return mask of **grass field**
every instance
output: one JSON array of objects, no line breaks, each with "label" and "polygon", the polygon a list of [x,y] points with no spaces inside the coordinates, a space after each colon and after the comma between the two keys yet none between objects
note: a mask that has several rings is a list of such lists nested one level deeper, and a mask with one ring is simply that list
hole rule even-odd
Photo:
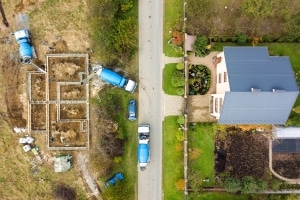
[{"label": "grass field", "polygon": [[171,78],[174,72],[174,71],[178,70],[176,68],[176,64],[174,63],[170,64],[166,64],[163,72],[163,89],[166,94],[173,95],[177,95],[176,90],[178,89],[172,85],[171,82]]},{"label": "grass field", "polygon": [[[208,187],[209,186],[214,186],[214,132],[211,123],[198,123],[192,127],[189,132],[189,167],[190,179],[194,179],[192,182],[198,182],[198,184],[194,183],[194,185],[204,186]],[[209,177],[209,182],[204,182],[203,180]],[[193,177],[193,173],[194,175],[196,177]]]},{"label": "grass field", "polygon": [[164,124],[163,137],[163,183],[164,199],[169,200],[183,200],[183,191],[176,190],[176,182],[181,179],[183,179],[183,150],[176,150],[176,146],[183,143],[177,140],[175,135],[178,130],[179,124],[176,122],[177,118],[176,116],[170,116],[165,118]]},{"label": "grass field", "polygon": [[166,56],[174,57],[178,57],[183,55],[182,51],[175,51],[173,47],[172,46],[168,44],[168,42],[172,37],[172,31],[176,30],[181,31],[182,31],[183,27],[182,23],[183,21],[183,1],[173,0],[167,0],[166,2],[165,0],[164,19],[164,34],[163,32],[164,40],[164,52]]}]

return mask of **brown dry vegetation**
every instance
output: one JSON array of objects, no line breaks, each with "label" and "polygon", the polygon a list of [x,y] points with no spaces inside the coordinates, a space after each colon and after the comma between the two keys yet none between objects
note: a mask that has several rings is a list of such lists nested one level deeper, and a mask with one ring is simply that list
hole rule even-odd
[{"label": "brown dry vegetation", "polygon": [[290,1],[290,0],[275,1],[271,0],[261,0],[257,1],[247,0],[230,0],[218,1],[204,0],[200,1],[196,0],[188,0],[186,8],[187,25],[186,30],[189,34],[198,35],[221,36],[221,37],[232,36],[237,34],[244,33],[250,36],[262,36],[266,34],[270,35],[274,37],[278,37],[295,34],[299,36],[299,6],[300,8],[299,0]]},{"label": "brown dry vegetation", "polygon": [[300,178],[300,155],[297,153],[273,153],[273,155],[272,162],[274,171],[282,176],[287,178],[294,179]]},{"label": "brown dry vegetation", "polygon": [[[76,165],[69,171],[65,173],[54,173],[52,161],[53,156],[70,153],[76,157],[76,152],[46,151],[45,134],[34,134],[35,143],[39,148],[44,161],[43,165],[38,164],[31,152],[25,153],[22,149],[22,145],[18,144],[18,138],[21,136],[12,132],[13,126],[26,127],[28,115],[26,71],[34,71],[35,69],[29,66],[21,65],[18,60],[18,47],[14,37],[9,34],[21,27],[16,21],[16,15],[21,12],[29,14],[30,22],[29,27],[33,37],[33,44],[36,50],[38,58],[35,62],[37,64],[44,64],[45,60],[45,53],[73,52],[82,53],[86,53],[86,49],[90,47],[89,34],[90,33],[87,18],[88,6],[85,0],[53,0],[49,1],[43,0],[2,0],[5,13],[10,26],[0,25],[1,35],[1,47],[0,62],[1,70],[0,77],[2,80],[0,86],[1,95],[0,100],[1,105],[0,110],[0,199],[48,199],[53,199],[52,193],[53,189],[53,185],[60,182],[65,183],[76,190],[78,199],[86,199],[86,190],[84,182],[80,176]],[[34,84],[31,86],[32,94],[36,101],[45,100],[43,76],[37,75],[33,77]],[[34,105],[31,117],[35,120],[44,121],[40,114],[45,108],[41,105]],[[68,99],[68,93],[75,93],[80,95],[83,90],[78,88],[74,91],[64,86],[63,91],[62,98]],[[34,123],[38,125],[37,129],[42,130],[46,124],[40,123]],[[55,52],[52,52],[49,47],[54,47]],[[85,109],[79,107],[73,109]],[[63,116],[71,114],[63,113]],[[55,105],[50,105],[55,109]],[[75,159],[72,159],[73,164]]]},{"label": "brown dry vegetation", "polygon": [[[268,179],[268,139],[263,135],[258,133],[254,134],[249,131],[244,131],[238,128],[231,127],[226,130],[228,134],[225,139],[218,139],[215,141],[216,149],[219,153],[220,156],[217,158],[216,156],[216,165],[215,165],[217,172],[229,172],[231,176],[241,178],[245,176],[251,176],[255,178],[263,178]],[[226,155],[226,161],[219,158]],[[225,168],[224,168],[220,165],[225,165]]]}]

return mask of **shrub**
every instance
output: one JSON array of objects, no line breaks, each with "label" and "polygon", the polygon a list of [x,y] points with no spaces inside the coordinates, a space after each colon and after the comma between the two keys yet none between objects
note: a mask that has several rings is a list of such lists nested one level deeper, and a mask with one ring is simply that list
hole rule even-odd
[{"label": "shrub", "polygon": [[276,39],[274,37],[266,34],[267,35],[263,35],[262,37],[262,41],[265,42],[272,42]]},{"label": "shrub", "polygon": [[260,42],[258,41],[262,41],[262,38],[260,37],[253,37],[252,40],[252,45],[254,46],[258,46],[256,45]]},{"label": "shrub", "polygon": [[226,42],[227,41],[227,37],[223,37],[221,40],[222,42]]},{"label": "shrub", "polygon": [[264,180],[260,179],[258,180],[257,181],[257,186],[259,191],[261,191],[267,189],[267,184]]},{"label": "shrub", "polygon": [[291,117],[287,120],[286,125],[289,126],[300,126],[300,116],[296,115],[296,116]]},{"label": "shrub", "polygon": [[246,193],[247,194],[252,193],[258,190],[259,190],[259,188],[257,182],[253,177],[249,176],[244,176],[246,177],[243,177],[241,182],[242,184],[242,193]]},{"label": "shrub", "polygon": [[183,70],[184,68],[184,63],[177,63],[176,65],[176,69],[179,70]]},{"label": "shrub", "polygon": [[185,180],[183,179],[179,179],[176,183],[176,189],[179,190],[184,190],[185,188]]},{"label": "shrub", "polygon": [[277,42],[281,43],[285,41],[285,39],[286,38],[282,37],[278,39]]},{"label": "shrub", "polygon": [[181,87],[185,85],[184,74],[182,71],[178,71],[178,70],[174,72],[171,78],[171,82],[174,87]]},{"label": "shrub", "polygon": [[215,42],[219,42],[221,40],[217,37],[214,37],[213,40]]},{"label": "shrub", "polygon": [[278,180],[273,178],[269,181],[269,185],[270,189],[271,189],[275,191],[279,190],[281,185],[281,182]]},{"label": "shrub", "polygon": [[124,140],[117,138],[115,133],[107,133],[100,136],[99,148],[101,148],[105,153],[111,157],[113,157],[122,156],[124,151]]},{"label": "shrub", "polygon": [[248,39],[247,35],[245,34],[239,34],[237,37],[237,44],[242,45],[246,44]]},{"label": "shrub", "polygon": [[90,103],[98,107],[97,110],[100,115],[105,118],[110,119],[115,119],[121,109],[121,101],[120,94],[117,95],[112,92],[109,88],[111,86],[108,86],[104,88],[99,95],[92,98],[91,97]]},{"label": "shrub", "polygon": [[195,53],[196,56],[204,57],[205,55],[209,54],[209,49],[207,49],[208,43],[209,42],[207,37],[203,36],[199,37],[197,37],[195,42],[193,46]]},{"label": "shrub", "polygon": [[234,193],[235,193],[241,190],[242,189],[242,185],[240,180],[235,178],[230,177],[226,179],[224,183],[224,188],[225,188],[227,192]]},{"label": "shrub", "polygon": [[195,148],[191,149],[189,149],[189,157],[191,160],[195,160],[199,158],[200,157],[202,153],[201,149]]},{"label": "shrub", "polygon": [[117,156],[113,158],[113,161],[116,163],[118,163],[122,161],[122,157],[121,156]]},{"label": "shrub", "polygon": [[184,140],[184,136],[183,132],[179,130],[179,131],[176,132],[176,139],[181,142]]},{"label": "shrub", "polygon": [[293,108],[293,111],[297,113],[300,113],[300,106],[297,106]]},{"label": "shrub", "polygon": [[296,40],[296,42],[300,43],[300,38],[299,36]]},{"label": "shrub", "polygon": [[299,36],[293,33],[291,33],[289,34],[288,35],[284,37],[284,41],[287,42],[295,42],[298,37]]},{"label": "shrub", "polygon": [[182,116],[182,115],[177,118],[177,123],[182,124],[184,124],[185,121],[184,116]]},{"label": "shrub", "polygon": [[126,64],[130,63],[138,48],[138,39],[137,29],[138,31],[137,20],[133,15],[128,13],[132,12],[134,8],[134,3],[132,0],[124,1],[109,1],[91,1],[91,8],[90,16],[91,26],[93,30],[91,34],[93,38],[93,48],[101,58],[103,63],[111,65],[118,65],[119,67],[126,66]]},{"label": "shrub", "polygon": [[180,143],[176,145],[176,150],[178,151],[182,151],[183,150],[183,146],[182,143]]},{"label": "shrub", "polygon": [[184,88],[182,87],[178,88],[176,91],[177,95],[182,96],[184,95]]},{"label": "shrub", "polygon": [[124,12],[125,12],[131,9],[131,7],[132,9],[134,5],[133,0],[128,0],[130,1],[125,2],[125,4],[121,4],[121,11]]},{"label": "shrub", "polygon": [[174,31],[172,35],[173,36],[172,43],[176,45],[182,45],[183,41],[183,34],[182,33],[178,31]]},{"label": "shrub", "polygon": [[232,37],[231,40],[232,42],[236,42],[238,38],[236,37]]}]

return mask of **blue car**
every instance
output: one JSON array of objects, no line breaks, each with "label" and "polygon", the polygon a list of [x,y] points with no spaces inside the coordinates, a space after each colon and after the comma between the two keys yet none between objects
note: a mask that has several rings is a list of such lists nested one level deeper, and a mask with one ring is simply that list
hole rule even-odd
[{"label": "blue car", "polygon": [[106,188],[111,185],[115,185],[118,180],[121,181],[124,179],[124,175],[120,172],[119,172],[114,175],[114,176],[107,180],[104,184],[105,188]]},{"label": "blue car", "polygon": [[136,120],[136,100],[133,100],[133,99],[129,101],[128,108],[128,118],[131,122],[132,121]]}]

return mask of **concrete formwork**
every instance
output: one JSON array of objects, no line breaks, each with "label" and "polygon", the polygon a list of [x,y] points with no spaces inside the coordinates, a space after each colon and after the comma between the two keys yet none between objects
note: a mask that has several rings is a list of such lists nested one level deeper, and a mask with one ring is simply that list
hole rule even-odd
[{"label": "concrete formwork", "polygon": [[89,63],[88,54],[46,54],[46,75],[39,72],[27,72],[28,94],[28,129],[30,133],[46,133],[46,145],[48,150],[84,150],[89,149],[89,84],[80,85],[81,81],[88,75],[88,69]]}]

